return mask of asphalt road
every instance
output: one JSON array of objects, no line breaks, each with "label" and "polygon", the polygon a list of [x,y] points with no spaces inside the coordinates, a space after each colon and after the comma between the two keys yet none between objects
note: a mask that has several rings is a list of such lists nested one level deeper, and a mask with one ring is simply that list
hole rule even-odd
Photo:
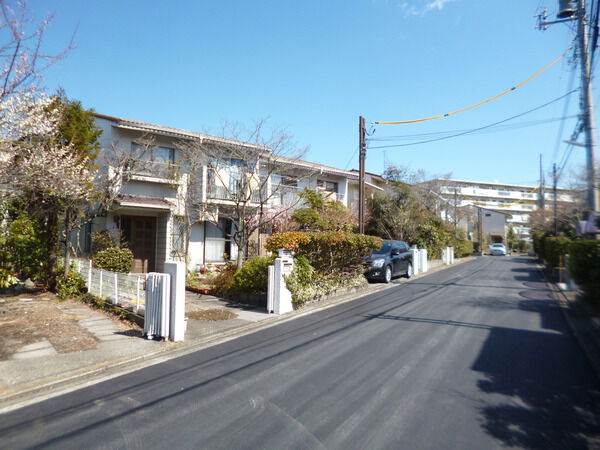
[{"label": "asphalt road", "polygon": [[599,407],[599,382],[572,335],[556,303],[528,259],[517,257],[485,257],[310,315],[226,343],[1,416],[0,421],[0,447],[13,449],[36,447],[65,448],[151,448],[172,449],[199,448],[252,449],[315,448],[348,449],[484,449],[506,447],[545,449],[600,448]]}]

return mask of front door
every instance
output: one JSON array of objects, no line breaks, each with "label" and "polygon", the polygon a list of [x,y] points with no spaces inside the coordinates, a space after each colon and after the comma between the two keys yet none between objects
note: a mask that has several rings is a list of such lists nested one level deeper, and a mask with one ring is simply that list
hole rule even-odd
[{"label": "front door", "polygon": [[140,273],[146,273],[155,271],[156,243],[156,217],[128,216],[124,216],[121,223],[123,235],[123,240],[127,243],[128,247],[132,252],[134,257],[134,264],[131,272]]}]

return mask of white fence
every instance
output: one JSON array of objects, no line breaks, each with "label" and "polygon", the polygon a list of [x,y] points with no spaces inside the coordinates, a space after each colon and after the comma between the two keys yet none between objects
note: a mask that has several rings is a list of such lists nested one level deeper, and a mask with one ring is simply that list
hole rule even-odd
[{"label": "white fence", "polygon": [[83,278],[90,293],[121,307],[139,313],[144,314],[145,308],[145,281],[143,275],[117,273],[92,267],[91,260],[78,258],[73,258],[73,264],[74,268]]}]

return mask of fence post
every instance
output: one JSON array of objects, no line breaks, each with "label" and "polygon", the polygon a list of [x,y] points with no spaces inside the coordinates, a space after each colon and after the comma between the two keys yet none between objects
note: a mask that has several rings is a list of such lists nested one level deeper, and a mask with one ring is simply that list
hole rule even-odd
[{"label": "fence post", "polygon": [[103,298],[103,269],[100,269],[100,275],[99,282],[100,286],[99,289],[99,297],[102,298]]},{"label": "fence post", "polygon": [[117,306],[118,305],[120,304],[118,298],[118,276],[116,272],[114,274],[114,302]]},{"label": "fence post", "polygon": [[170,318],[169,337],[171,341],[184,341],[185,329],[185,263],[180,261],[176,262],[165,262],[164,269],[165,273],[169,274],[171,279],[170,286],[171,293],[170,300]]},{"label": "fence post", "polygon": [[135,311],[137,314],[139,310],[140,294],[140,281],[141,279],[138,275],[136,283],[136,304]]},{"label": "fence post", "polygon": [[90,260],[88,260],[88,265],[89,263],[88,270],[88,292],[91,292],[92,286],[92,261]]}]

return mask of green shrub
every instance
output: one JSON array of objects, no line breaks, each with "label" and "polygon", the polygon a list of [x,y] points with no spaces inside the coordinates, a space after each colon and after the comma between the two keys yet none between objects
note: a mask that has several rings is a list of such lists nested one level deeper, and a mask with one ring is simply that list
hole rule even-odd
[{"label": "green shrub", "polygon": [[533,245],[535,254],[541,259],[544,259],[545,257],[544,247],[545,241],[548,235],[546,233],[538,232],[534,232],[532,236],[533,238]]},{"label": "green shrub", "polygon": [[86,287],[85,281],[80,274],[72,270],[70,270],[66,279],[62,276],[58,276],[57,280],[56,293],[59,298],[64,299],[78,296],[85,291]]},{"label": "green shrub", "polygon": [[470,255],[474,252],[473,242],[465,239],[463,240],[459,240],[454,242],[455,256],[459,258]]},{"label": "green shrub", "polygon": [[325,274],[342,273],[355,274],[362,271],[363,267],[364,257],[373,250],[381,247],[381,238],[348,232],[336,231],[328,232],[297,232],[277,233],[268,238],[266,246],[267,250],[274,251],[280,248],[295,250],[297,254],[306,256],[317,272]]},{"label": "green shrub", "polygon": [[600,241],[594,240],[576,240],[571,243],[569,249],[569,264],[568,269],[570,274],[578,285],[582,288],[585,298],[589,301],[596,304],[600,303]]},{"label": "green shrub", "polygon": [[219,269],[218,273],[213,279],[213,291],[217,294],[225,294],[232,290],[236,268],[233,264],[228,264]]},{"label": "green shrub", "polygon": [[518,240],[516,244],[516,250],[523,253],[523,252],[527,252],[529,248],[529,244],[524,240]]},{"label": "green shrub", "polygon": [[452,241],[452,233],[447,228],[447,226],[441,218],[435,217],[429,217],[417,226],[417,237],[414,242],[419,248],[426,248],[431,258],[440,258],[442,249],[450,245]]},{"label": "green shrub", "polygon": [[0,234],[0,267],[8,271],[21,274],[22,278],[42,279],[45,271],[42,262],[43,246],[35,223],[24,215],[20,215],[10,223]]},{"label": "green shrub", "polygon": [[252,293],[266,293],[268,288],[268,267],[273,264],[276,256],[255,256],[244,263],[240,270],[235,273],[232,288],[234,291],[238,291]]},{"label": "green shrub", "polygon": [[557,267],[560,265],[561,257],[563,257],[569,253],[569,248],[572,241],[568,238],[564,237],[554,237],[548,236],[543,239],[544,257],[547,265],[551,267]]},{"label": "green shrub", "polygon": [[110,248],[114,248],[118,247],[118,244],[112,233],[108,230],[100,230],[91,233],[91,250],[93,254],[106,250]]},{"label": "green shrub", "polygon": [[265,246],[266,250],[274,252],[280,249],[284,249],[294,251],[298,250],[301,246],[307,244],[310,238],[308,233],[303,232],[294,231],[288,232],[276,233],[268,237]]},{"label": "green shrub", "polygon": [[15,277],[12,273],[7,270],[3,269],[0,268],[0,288],[7,288],[11,286],[19,281],[17,277]]},{"label": "green shrub", "polygon": [[133,254],[129,249],[112,247],[97,253],[93,256],[93,265],[95,267],[115,272],[124,273],[129,273],[133,265]]}]

